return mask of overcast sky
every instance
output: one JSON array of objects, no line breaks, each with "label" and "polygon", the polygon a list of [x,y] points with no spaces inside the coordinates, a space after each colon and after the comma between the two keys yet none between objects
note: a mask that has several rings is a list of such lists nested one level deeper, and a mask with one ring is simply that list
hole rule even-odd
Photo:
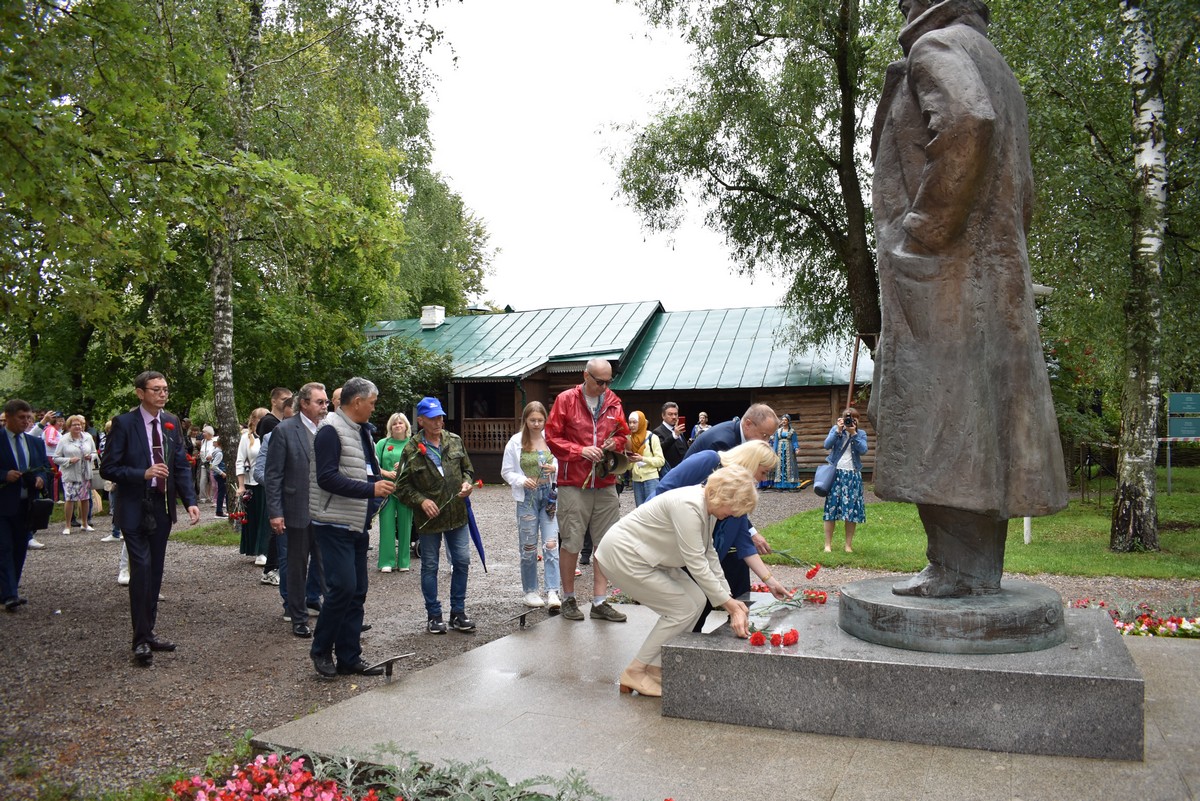
[{"label": "overcast sky", "polygon": [[430,12],[432,21],[443,30],[459,61],[454,69],[446,52],[433,62],[441,78],[430,101],[435,167],[490,230],[492,245],[499,249],[482,300],[521,310],[586,304],[660,300],[668,311],[777,304],[783,290],[762,278],[751,280],[734,275],[721,235],[703,228],[699,208],[674,236],[644,232],[639,216],[615,195],[617,178],[605,152],[620,146],[622,136],[612,125],[648,120],[655,95],[686,76],[688,51],[680,40],[652,31],[634,7],[611,0],[465,0]]}]

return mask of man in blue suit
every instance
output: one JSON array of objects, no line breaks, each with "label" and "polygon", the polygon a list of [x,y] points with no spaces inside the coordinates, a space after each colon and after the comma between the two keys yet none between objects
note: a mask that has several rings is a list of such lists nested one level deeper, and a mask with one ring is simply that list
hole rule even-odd
[{"label": "man in blue suit", "polygon": [[49,469],[43,441],[25,433],[32,423],[33,414],[31,405],[21,399],[11,399],[4,405],[4,443],[0,448],[0,475],[3,479],[0,489],[0,598],[8,612],[15,612],[27,601],[19,595],[19,584],[26,556],[29,537],[28,513],[30,503],[45,487]]},{"label": "man in blue suit", "polygon": [[154,651],[175,651],[175,644],[158,638],[155,632],[158,599],[162,581],[166,547],[172,523],[176,520],[177,497],[182,496],[192,525],[200,520],[192,480],[177,418],[163,411],[168,395],[168,385],[162,373],[147,370],[135,378],[135,389],[140,403],[138,407],[114,418],[101,465],[101,475],[118,486],[117,503],[113,513],[126,540],[130,566],[129,586],[134,656],[140,665],[151,666]]},{"label": "man in blue suit", "polygon": [[759,402],[750,406],[741,418],[736,417],[731,420],[712,426],[695,439],[687,451],[687,456],[706,451],[726,451],[747,441],[758,440],[769,442],[778,427],[778,417],[770,406]]}]

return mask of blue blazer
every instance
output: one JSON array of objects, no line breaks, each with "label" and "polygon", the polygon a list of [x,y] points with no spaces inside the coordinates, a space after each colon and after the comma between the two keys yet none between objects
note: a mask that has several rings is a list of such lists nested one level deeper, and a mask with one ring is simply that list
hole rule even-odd
[{"label": "blue blazer", "polygon": [[703,451],[725,451],[741,444],[740,418],[736,417],[729,421],[724,422],[712,426],[693,441],[687,452],[687,457]]},{"label": "blue blazer", "polygon": [[[141,527],[142,515],[141,501],[151,489],[150,483],[143,475],[153,462],[140,409],[138,407],[113,419],[100,469],[101,477],[118,484],[117,499],[114,514],[118,526],[123,529],[137,530]],[[162,434],[164,439],[165,459],[169,469],[167,484],[168,513],[172,524],[176,519],[176,501],[181,496],[186,508],[196,504],[191,471],[186,458],[186,450],[180,435],[180,423],[176,417],[164,411],[160,417]]]},{"label": "blue blazer", "polygon": [[[40,492],[36,489],[36,479],[40,476],[43,481],[43,487],[49,487],[51,473],[45,451],[45,444],[42,439],[23,433],[28,457],[28,471],[22,478],[21,482],[10,483],[0,478],[0,516],[15,517],[26,515],[28,500],[22,501],[20,494],[20,488],[22,483],[28,488],[28,499],[36,498]],[[5,428],[0,445],[0,477],[6,476],[9,471],[18,469],[17,456],[13,450],[9,433]]]}]

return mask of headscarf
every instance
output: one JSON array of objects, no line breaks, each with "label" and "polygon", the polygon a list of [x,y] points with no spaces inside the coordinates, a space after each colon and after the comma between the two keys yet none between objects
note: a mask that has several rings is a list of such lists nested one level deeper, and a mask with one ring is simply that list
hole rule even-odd
[{"label": "headscarf", "polygon": [[647,417],[643,412],[635,411],[637,418],[637,426],[636,430],[632,431],[629,440],[629,449],[631,453],[640,454],[648,436],[648,430]]}]

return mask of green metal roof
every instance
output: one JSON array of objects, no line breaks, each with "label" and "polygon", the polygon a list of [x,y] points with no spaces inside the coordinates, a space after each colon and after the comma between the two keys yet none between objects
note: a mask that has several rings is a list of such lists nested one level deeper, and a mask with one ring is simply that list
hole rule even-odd
[{"label": "green metal roof", "polygon": [[454,378],[459,381],[500,381],[526,377],[552,362],[576,362],[599,356],[617,361],[634,346],[645,327],[664,309],[659,302],[648,301],[637,303],[597,305],[446,318],[436,329],[422,329],[419,318],[381,322],[365,330],[370,339],[399,335],[415,338],[425,349],[452,353]]},{"label": "green metal roof", "polygon": [[[785,312],[777,306],[696,311],[666,312],[656,315],[634,351],[623,362],[612,387],[618,391],[686,390],[823,386],[847,384],[850,377],[851,355],[834,349],[809,350],[792,353],[788,344],[776,342],[776,334],[785,327]],[[855,379],[858,384],[869,379],[874,368],[867,350],[861,349]]]}]

